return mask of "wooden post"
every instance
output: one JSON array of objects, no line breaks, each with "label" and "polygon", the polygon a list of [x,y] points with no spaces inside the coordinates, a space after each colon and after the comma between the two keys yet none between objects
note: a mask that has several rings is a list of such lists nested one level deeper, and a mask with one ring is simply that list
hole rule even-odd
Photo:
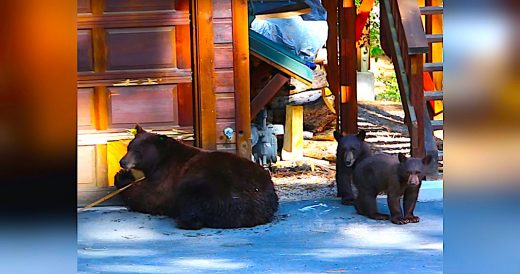
[{"label": "wooden post", "polygon": [[214,90],[214,81],[213,77],[214,67],[213,26],[212,11],[212,1],[200,0],[195,0],[191,2],[193,41],[192,47],[193,57],[193,72],[195,115],[195,144],[203,149],[216,150],[216,100]]},{"label": "wooden post", "polygon": [[341,131],[352,134],[358,132],[357,123],[357,57],[355,35],[356,9],[354,0],[345,0],[340,1],[339,14],[340,60],[340,83],[341,87],[340,92],[340,111]]},{"label": "wooden post", "polygon": [[[339,71],[338,48],[338,0],[331,0],[329,1],[324,1],[322,2],[327,12],[328,33],[328,37],[326,45],[327,51],[327,67],[326,65],[327,76],[329,84],[329,88],[335,96],[335,105],[334,107],[339,119],[340,93]],[[339,120],[336,124],[336,130],[339,130],[340,125]]]},{"label": "wooden post", "polygon": [[303,158],[303,106],[286,106],[286,115],[284,139],[284,143],[281,156],[283,160],[295,160]]},{"label": "wooden post", "polygon": [[412,157],[425,157],[424,120],[424,115],[428,114],[424,112],[425,110],[424,96],[423,87],[423,54],[416,54],[414,55],[410,55],[410,71],[411,69],[410,86],[411,102],[414,107],[417,121],[417,146],[412,148]]},{"label": "wooden post", "polygon": [[246,158],[251,159],[252,150],[251,145],[251,130],[250,126],[251,122],[250,109],[250,90],[249,57],[248,17],[248,4],[246,0],[231,0],[232,16],[233,40],[233,54],[235,101],[236,137],[237,155]]}]

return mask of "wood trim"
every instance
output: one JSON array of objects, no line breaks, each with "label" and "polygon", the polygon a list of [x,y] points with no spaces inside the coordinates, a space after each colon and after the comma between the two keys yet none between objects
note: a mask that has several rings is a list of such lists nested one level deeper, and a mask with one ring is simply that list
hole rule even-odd
[{"label": "wood trim", "polygon": [[398,9],[403,28],[407,46],[408,50],[408,54],[418,54],[427,53],[429,49],[422,23],[422,21],[418,5],[416,0],[397,0],[398,5]]},{"label": "wood trim", "polygon": [[126,13],[109,13],[89,15],[82,14],[78,14],[77,19],[77,27],[80,29],[102,26],[108,28],[115,28],[131,26],[132,27],[161,26],[165,26],[188,25],[190,20],[188,12],[178,11],[170,11],[166,12]]},{"label": "wood trim", "polygon": [[250,62],[249,58],[248,15],[248,4],[246,0],[231,0],[232,15],[233,47],[234,84],[235,92],[235,115],[237,154],[242,157],[250,159],[252,153],[251,142],[251,131],[250,127],[251,119],[250,110],[251,106],[250,97],[250,75],[249,66]]},{"label": "wood trim", "polygon": [[196,145],[202,148],[212,150],[216,150],[216,100],[214,90],[214,58],[213,36],[212,1],[200,0],[193,0],[191,8],[192,14],[193,48],[193,69],[195,94],[194,99],[196,106],[194,110],[195,114],[195,127]]},{"label": "wood trim", "polygon": [[98,130],[104,130],[108,128],[108,123],[109,119],[108,112],[109,107],[108,96],[108,92],[107,88],[103,86],[99,86],[94,89],[94,103],[96,111],[95,128]]},{"label": "wood trim", "polygon": [[[104,29],[99,27],[92,28],[92,41],[99,41],[93,44],[93,56],[94,60],[93,64],[94,70],[97,73],[106,71],[106,67],[107,53]],[[79,74],[78,72],[78,80],[80,80]],[[91,73],[90,71],[85,73]]]},{"label": "wood trim", "polygon": [[410,56],[410,66],[411,70],[410,79],[410,98],[415,110],[417,122],[417,139],[418,145],[412,153],[413,157],[424,157],[425,155],[424,123],[425,107],[423,85],[423,56],[424,55],[420,54]]}]

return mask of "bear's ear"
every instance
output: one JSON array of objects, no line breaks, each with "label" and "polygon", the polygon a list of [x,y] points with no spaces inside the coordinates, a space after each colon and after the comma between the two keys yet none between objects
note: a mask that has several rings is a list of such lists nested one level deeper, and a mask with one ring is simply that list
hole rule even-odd
[{"label": "bear's ear", "polygon": [[364,140],[366,136],[366,131],[364,130],[360,130],[356,136],[360,141],[364,141]]},{"label": "bear's ear", "polygon": [[333,135],[336,141],[339,142],[340,142],[342,136],[338,131],[334,131]]},{"label": "bear's ear", "polygon": [[422,159],[422,163],[426,166],[427,166],[431,163],[432,159],[432,155],[427,155]]},{"label": "bear's ear", "polygon": [[168,138],[168,136],[160,134],[161,135],[157,135],[159,136],[159,140],[162,142],[166,141]]},{"label": "bear's ear", "polygon": [[136,134],[143,133],[147,132],[139,125],[137,123],[135,126]]},{"label": "bear's ear", "polygon": [[405,155],[406,154],[400,153],[399,152],[398,157],[400,163],[405,163],[407,159]]}]

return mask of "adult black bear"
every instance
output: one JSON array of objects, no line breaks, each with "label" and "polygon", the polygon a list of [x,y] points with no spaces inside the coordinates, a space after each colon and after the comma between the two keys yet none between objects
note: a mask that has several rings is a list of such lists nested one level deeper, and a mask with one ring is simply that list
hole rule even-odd
[{"label": "adult black bear", "polygon": [[345,205],[352,205],[355,199],[352,188],[352,174],[357,164],[367,157],[371,155],[369,147],[365,142],[366,133],[364,130],[360,130],[357,134],[347,134],[349,135],[341,134],[335,130],[334,137],[338,143],[336,157],[336,176],[337,196],[341,198],[341,203]]},{"label": "adult black bear", "polygon": [[199,229],[203,227],[224,228],[250,227],[270,222],[278,208],[278,198],[269,174],[261,167],[251,161],[229,153],[206,151],[185,145],[167,136],[146,132],[140,126],[136,125],[136,134],[134,139],[129,143],[126,155],[121,159],[120,164],[122,168],[115,176],[115,184],[117,188],[122,188],[135,180],[130,169],[137,169],[143,172],[146,179],[121,193],[123,200],[131,210],[152,214],[166,215],[176,218],[178,227],[186,229]]},{"label": "adult black bear", "polygon": [[[355,186],[358,190],[358,196],[354,204],[358,214],[364,215],[370,218],[378,220],[389,220],[388,214],[382,214],[377,211],[376,198],[379,193],[383,191],[387,193],[388,204],[390,211],[390,218],[393,224],[402,224],[419,222],[419,218],[413,214],[421,185],[422,181],[425,177],[426,168],[432,160],[432,156],[428,155],[422,159],[418,158],[407,158],[404,154],[399,153],[398,157],[381,154],[374,155],[367,158],[356,167],[353,178]],[[400,200],[404,194],[403,200],[404,216],[401,209]]]}]

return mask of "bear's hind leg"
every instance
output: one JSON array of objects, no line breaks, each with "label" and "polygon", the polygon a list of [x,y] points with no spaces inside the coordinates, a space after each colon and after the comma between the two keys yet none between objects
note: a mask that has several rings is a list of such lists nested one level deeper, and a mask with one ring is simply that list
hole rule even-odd
[{"label": "bear's hind leg", "polygon": [[186,229],[195,230],[201,229],[204,225],[202,208],[198,205],[193,204],[183,204],[180,209],[177,216],[176,221],[178,227],[182,229]]}]

